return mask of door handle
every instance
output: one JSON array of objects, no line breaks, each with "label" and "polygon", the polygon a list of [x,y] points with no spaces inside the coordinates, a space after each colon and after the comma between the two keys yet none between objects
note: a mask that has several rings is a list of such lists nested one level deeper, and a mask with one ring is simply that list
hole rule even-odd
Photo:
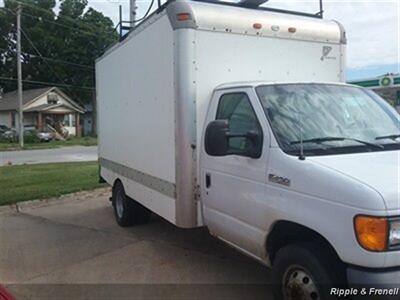
[{"label": "door handle", "polygon": [[210,188],[211,184],[211,175],[208,173],[207,172],[205,176],[206,188]]}]

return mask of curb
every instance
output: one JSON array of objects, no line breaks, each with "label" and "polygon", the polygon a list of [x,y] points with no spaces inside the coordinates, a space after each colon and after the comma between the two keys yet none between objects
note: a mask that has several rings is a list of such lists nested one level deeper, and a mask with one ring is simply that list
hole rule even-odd
[{"label": "curb", "polygon": [[[110,187],[102,187],[96,189],[76,192],[62,195],[58,197],[54,197],[46,199],[38,199],[25,201],[8,205],[0,206],[0,215],[4,214],[17,213],[22,212],[26,210],[39,208],[53,205],[57,204],[61,204],[71,202],[83,201],[89,198],[93,198],[93,192],[98,196],[102,196],[110,194]],[[71,197],[75,197],[75,199],[71,199]]]}]

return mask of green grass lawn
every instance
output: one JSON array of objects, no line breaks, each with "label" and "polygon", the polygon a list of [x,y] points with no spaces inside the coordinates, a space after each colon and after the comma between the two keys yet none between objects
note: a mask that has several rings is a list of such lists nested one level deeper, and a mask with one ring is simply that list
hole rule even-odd
[{"label": "green grass lawn", "polygon": [[106,185],[98,183],[98,162],[78,162],[76,163],[59,163],[31,165],[9,166],[0,167],[0,205],[9,204],[27,200],[38,199],[42,199],[59,196],[63,194],[84,190],[94,189]]},{"label": "green grass lawn", "polygon": [[[79,138],[73,137],[65,141],[58,141],[54,140],[49,142],[35,143],[25,143],[23,150],[36,149],[42,149],[57,148],[65,146],[77,146],[75,145],[90,146],[97,145],[97,137],[83,137]],[[21,150],[21,149],[18,143],[13,143],[1,141],[0,144],[0,151]]]}]

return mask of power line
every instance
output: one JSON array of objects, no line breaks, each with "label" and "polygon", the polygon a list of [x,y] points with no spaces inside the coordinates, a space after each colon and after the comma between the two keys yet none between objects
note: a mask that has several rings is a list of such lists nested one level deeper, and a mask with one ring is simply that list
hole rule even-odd
[{"label": "power line", "polygon": [[[76,63],[66,61],[62,60],[45,57],[42,56],[41,59],[57,63],[65,64],[73,66],[80,68],[82,68],[94,70],[96,68],[86,65],[84,65]],[[39,56],[29,53],[24,53],[33,57],[37,57]]]},{"label": "power line", "polygon": [[[25,32],[22,28],[21,26],[20,29],[21,32],[31,45],[36,52],[37,52],[39,56],[43,59],[43,57],[41,53],[37,48],[33,42]],[[45,63],[49,69],[54,75],[58,80],[62,82],[62,85],[67,86],[67,85],[63,79],[59,76],[58,75],[50,65],[44,60]],[[78,102],[80,105],[84,105],[82,103]]]},{"label": "power line", "polygon": [[[97,27],[92,27],[86,24],[79,23],[74,19],[66,16],[58,15],[57,14],[57,19],[63,19],[82,27],[87,27],[85,28],[93,33],[93,34],[98,33],[105,33],[103,32],[99,32]],[[51,12],[45,9],[31,5],[30,5],[26,3],[15,0],[8,0],[24,6],[32,8],[45,13],[54,17],[54,14]],[[76,30],[77,28],[69,26],[68,27]],[[111,33],[114,31],[109,31],[107,32]],[[80,30],[82,29],[77,29]]]},{"label": "power line", "polygon": [[61,27],[69,29],[85,34],[94,36],[98,36],[98,34],[96,33],[91,32],[82,30],[75,27],[73,27],[63,24],[59,23],[37,16],[32,15],[24,12],[25,13],[20,13],[23,15],[34,19],[38,19],[40,21],[55,25]]},{"label": "power line", "polygon": [[[99,33],[91,32],[87,31],[74,27],[59,23],[56,22],[40,16],[37,16],[27,13],[24,12],[20,14],[31,18],[34,19],[61,27],[73,30],[81,33],[84,34],[98,37],[99,35]],[[12,9],[6,8],[4,9],[8,10],[15,15],[16,14]],[[106,33],[111,33],[111,31],[107,32],[106,30]],[[11,1],[13,0],[9,0]]]},{"label": "power line", "polygon": [[[87,65],[86,65],[70,62],[58,59],[51,58],[40,55],[40,57],[44,60],[62,63],[72,65],[78,67],[90,69],[94,69],[95,68]],[[23,15],[28,16],[32,18],[38,19],[50,23],[66,28],[72,29],[75,30],[92,35],[96,35],[93,33],[87,32],[68,26],[47,20],[43,20],[43,18],[24,13],[20,13]],[[37,57],[36,55],[29,53],[25,52],[23,53],[32,56]],[[8,8],[4,9],[8,10],[15,15],[16,13],[12,10]],[[2,48],[2,50],[7,51],[9,50]]]},{"label": "power line", "polygon": [[[24,36],[28,41],[33,48],[38,54],[40,57],[41,58],[43,59],[43,57],[41,53],[37,48],[29,37],[21,27],[20,30]],[[46,60],[43,60],[47,66],[51,71],[57,78],[60,81],[64,84],[65,84],[64,80],[60,78],[56,72],[53,69],[47,62]]]},{"label": "power line", "polygon": [[[37,55],[30,53],[26,52],[22,52],[22,54],[32,57],[37,58],[41,58],[41,59],[56,63],[64,64],[74,66],[74,67],[87,69],[94,70],[95,68],[91,66],[67,61],[63,60],[46,57],[43,56],[41,57]],[[12,49],[10,49],[0,48],[0,50],[4,51],[8,51]]]},{"label": "power line", "polygon": [[[78,89],[93,90],[94,88],[95,87],[79,86],[67,84],[62,84],[51,82],[38,81],[30,80],[22,80],[22,82],[27,83],[35,84],[39,85],[52,86],[62,87],[74,89]],[[0,76],[0,80],[13,81],[17,81],[17,78],[7,77]]]}]

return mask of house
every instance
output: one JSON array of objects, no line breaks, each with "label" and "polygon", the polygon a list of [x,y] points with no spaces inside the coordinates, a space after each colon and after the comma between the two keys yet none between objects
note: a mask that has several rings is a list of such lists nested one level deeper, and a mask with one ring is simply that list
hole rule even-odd
[{"label": "house", "polygon": [[[80,122],[80,116],[85,112],[84,108],[75,102],[57,87],[44,87],[46,88],[32,89],[23,91],[23,118],[25,127],[34,127],[39,130],[45,129],[46,124],[53,125],[57,122],[61,122],[68,131],[70,135],[81,135]],[[5,125],[11,128],[18,128],[18,96],[17,91],[14,91],[0,95],[0,125]]]}]

